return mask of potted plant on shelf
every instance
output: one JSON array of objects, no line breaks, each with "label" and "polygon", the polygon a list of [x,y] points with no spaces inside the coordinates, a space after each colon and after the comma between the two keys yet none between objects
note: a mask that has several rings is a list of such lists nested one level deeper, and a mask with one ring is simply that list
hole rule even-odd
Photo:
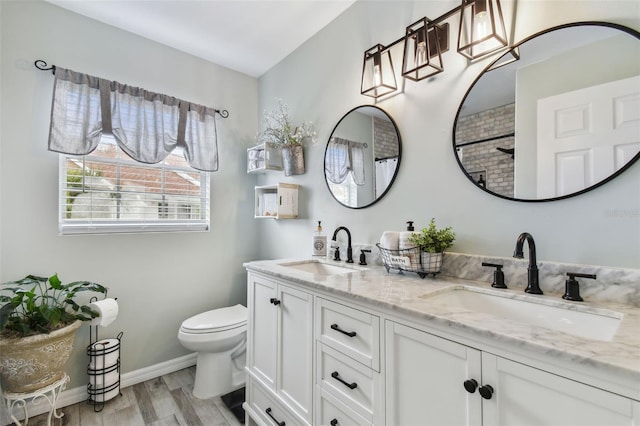
[{"label": "potted plant on shelf", "polygon": [[264,121],[264,129],[258,136],[259,142],[281,149],[282,153],[284,172],[286,176],[304,174],[305,170],[304,165],[303,142],[309,140],[314,144],[316,140],[316,133],[311,122],[304,122],[298,126],[294,126],[289,115],[289,109],[282,99],[277,99],[278,108],[270,112],[265,112]]},{"label": "potted plant on shelf", "polygon": [[48,278],[29,275],[21,280],[4,283],[0,288],[0,331],[0,376],[3,390],[14,393],[35,391],[54,383],[64,377],[63,367],[70,356],[75,335],[82,322],[90,320],[100,315],[86,305],[81,305],[73,299],[78,293],[89,292],[107,295],[107,288],[99,284],[87,281],[78,281],[65,284],[55,274]]},{"label": "potted plant on shelf", "polygon": [[434,274],[440,272],[444,252],[453,245],[455,238],[455,234],[450,227],[439,229],[436,226],[434,217],[432,218],[427,228],[423,228],[420,232],[414,234],[409,237],[409,241],[417,246],[421,252],[421,267],[424,272]]}]

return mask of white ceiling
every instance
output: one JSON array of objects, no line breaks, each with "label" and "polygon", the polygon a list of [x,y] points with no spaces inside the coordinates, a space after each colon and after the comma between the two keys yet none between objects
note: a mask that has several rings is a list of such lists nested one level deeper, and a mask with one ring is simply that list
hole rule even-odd
[{"label": "white ceiling", "polygon": [[275,65],[353,4],[354,0],[134,0],[45,0],[50,3],[144,37],[251,76],[258,77]]}]

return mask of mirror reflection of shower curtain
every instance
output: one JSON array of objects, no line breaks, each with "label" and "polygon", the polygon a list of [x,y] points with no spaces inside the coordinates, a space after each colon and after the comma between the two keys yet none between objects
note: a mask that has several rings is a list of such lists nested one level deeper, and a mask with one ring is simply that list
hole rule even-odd
[{"label": "mirror reflection of shower curtain", "polygon": [[385,192],[393,178],[396,169],[398,158],[396,157],[391,157],[384,159],[376,160],[375,163],[376,184],[375,187],[376,193],[376,197],[380,196]]}]

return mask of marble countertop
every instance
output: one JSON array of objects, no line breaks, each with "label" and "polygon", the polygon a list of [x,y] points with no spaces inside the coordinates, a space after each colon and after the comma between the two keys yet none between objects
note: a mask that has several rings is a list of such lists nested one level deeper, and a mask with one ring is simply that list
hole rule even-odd
[{"label": "marble countertop", "polygon": [[[614,303],[572,302],[564,301],[560,294],[528,295],[520,289],[492,289],[490,283],[443,276],[427,277],[421,280],[416,273],[407,272],[400,274],[393,270],[389,273],[381,266],[337,265],[352,268],[354,272],[336,275],[323,275],[297,270],[286,265],[303,262],[309,259],[279,259],[249,262],[244,265],[248,270],[265,273],[297,283],[308,288],[322,290],[350,300],[364,302],[380,308],[403,313],[430,324],[438,324],[453,330],[473,332],[474,336],[486,338],[490,341],[519,346],[529,353],[548,353],[571,362],[582,364],[630,378],[640,385],[640,309],[631,305]],[[568,309],[597,313],[615,311],[622,319],[614,336],[610,341],[596,340],[515,321],[476,311],[446,307],[429,300],[431,296],[462,286],[481,292],[498,293],[505,297],[524,300],[534,298],[539,303],[550,306],[562,306]],[[320,261],[335,266],[336,262]]]}]

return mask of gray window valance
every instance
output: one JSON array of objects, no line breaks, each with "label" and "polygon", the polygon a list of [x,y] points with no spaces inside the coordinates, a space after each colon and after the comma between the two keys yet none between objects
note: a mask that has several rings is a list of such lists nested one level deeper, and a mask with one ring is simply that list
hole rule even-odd
[{"label": "gray window valance", "polygon": [[337,184],[343,183],[350,171],[354,182],[358,186],[364,185],[365,181],[364,152],[364,144],[337,137],[332,137],[328,145],[325,158],[325,175],[330,182]]},{"label": "gray window valance", "polygon": [[97,148],[102,134],[112,134],[121,149],[133,159],[142,163],[154,164],[160,162],[177,146],[184,147],[185,158],[191,167],[204,171],[218,171],[217,135],[215,118],[216,110],[169,96],[148,91],[143,89],[56,67],[49,141],[49,150],[74,155],[87,155]]}]

